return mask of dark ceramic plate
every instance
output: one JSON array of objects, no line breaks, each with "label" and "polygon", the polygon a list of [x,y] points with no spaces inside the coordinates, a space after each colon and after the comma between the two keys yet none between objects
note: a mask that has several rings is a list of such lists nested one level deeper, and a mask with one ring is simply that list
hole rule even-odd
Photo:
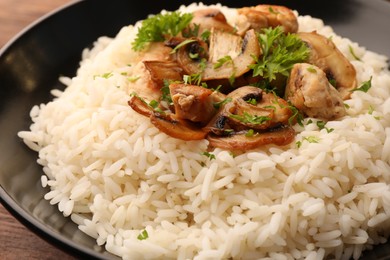
[{"label": "dark ceramic plate", "polygon": [[[27,129],[30,123],[29,112],[33,105],[49,101],[49,90],[53,88],[64,88],[58,81],[59,75],[73,76],[76,70],[82,49],[91,45],[95,39],[103,35],[114,36],[123,26],[144,18],[150,13],[157,13],[162,9],[175,10],[180,4],[166,1],[144,0],[140,1],[116,0],[104,1],[91,0],[77,2],[47,16],[29,27],[0,51],[0,192],[1,202],[14,216],[31,229],[65,251],[81,258],[118,259],[95,244],[95,240],[83,234],[74,223],[57,211],[56,206],[52,206],[42,198],[46,191],[40,185],[41,168],[36,164],[37,154],[29,150],[16,135],[18,131]],[[269,1],[268,3],[285,5],[296,10],[301,14],[307,14],[324,19],[326,23],[332,26],[338,34],[349,38],[372,50],[390,57],[390,3],[383,0],[365,1],[367,0],[321,1],[302,0],[300,1]],[[362,259],[390,259],[390,242],[365,253]],[[224,4],[233,7],[256,5],[260,1],[245,1],[223,0]],[[181,1],[181,4],[189,4],[191,1]],[[210,4],[214,1],[202,1],[206,4]]]}]

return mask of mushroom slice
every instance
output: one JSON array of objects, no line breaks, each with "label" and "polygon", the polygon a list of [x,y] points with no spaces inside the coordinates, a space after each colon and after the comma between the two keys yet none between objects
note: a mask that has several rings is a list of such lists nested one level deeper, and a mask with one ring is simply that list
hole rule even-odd
[{"label": "mushroom slice", "polygon": [[242,115],[246,113],[250,115],[265,116],[270,119],[261,124],[257,127],[251,125],[250,128],[256,129],[260,129],[273,128],[282,125],[287,125],[289,120],[293,113],[290,108],[288,103],[283,99],[279,97],[272,93],[267,93],[256,87],[249,86],[245,86],[239,88],[232,92],[226,97],[230,97],[234,100],[236,100],[235,107],[234,109],[229,109],[235,114]]},{"label": "mushroom slice", "polygon": [[[208,63],[203,73],[202,78],[206,81],[216,79],[225,79],[233,76],[238,78],[250,70],[249,66],[255,63],[254,57],[258,57],[261,53],[261,51],[256,34],[254,30],[250,30],[246,32],[246,33],[242,41],[241,40],[240,53],[234,58],[232,58],[232,62],[223,64],[220,68],[215,68],[215,63]],[[218,41],[223,42],[223,38],[222,40]],[[209,51],[212,52],[212,50]]]},{"label": "mushroom slice", "polygon": [[220,59],[224,57],[228,56],[232,59],[236,58],[241,52],[242,46],[242,37],[223,31],[213,29],[211,31],[209,41],[210,41],[209,46],[209,62],[216,63]]},{"label": "mushroom slice", "polygon": [[209,121],[217,112],[216,105],[224,99],[225,95],[215,91],[198,86],[194,85],[189,85],[181,83],[172,83],[169,87],[172,100],[174,105],[175,111],[175,116],[181,119],[186,119],[193,122],[199,122],[206,125]]},{"label": "mushroom slice", "polygon": [[226,97],[232,101],[225,104],[204,129],[205,131],[209,131],[219,135],[225,135],[227,131],[241,131],[251,129],[262,131],[272,128],[278,127],[282,125],[287,125],[289,120],[293,113],[286,101],[271,93],[267,93],[258,88],[250,86],[244,86],[233,91]]},{"label": "mushroom slice", "polygon": [[[204,81],[224,79],[228,79],[233,76],[238,78],[250,70],[249,65],[256,63],[252,56],[260,56],[261,50],[254,30],[248,30],[246,33],[242,41],[240,41],[240,52],[236,57],[231,59],[231,62],[227,62],[215,69],[215,63],[206,61],[202,66],[203,59],[193,59],[189,57],[194,55],[193,54],[192,50],[196,49],[203,50],[198,42],[194,42],[187,45],[177,51],[176,59],[187,75],[201,74],[203,82]],[[223,39],[217,41],[222,43],[225,40]],[[225,34],[219,34],[223,38]],[[235,49],[237,47],[231,47],[231,49]],[[205,55],[197,55],[200,56],[205,57]],[[215,51],[211,50],[212,54]],[[221,57],[221,54],[217,55]]]},{"label": "mushroom slice", "polygon": [[153,113],[153,109],[140,97],[134,94],[128,102],[128,105],[135,111],[138,113],[147,117],[150,117]]},{"label": "mushroom slice", "polygon": [[201,9],[193,12],[193,18],[191,22],[191,24],[200,26],[199,27],[199,31],[198,33],[199,35],[206,31],[211,30],[212,28],[223,31],[234,33],[235,31],[234,27],[228,24],[228,23],[225,16],[219,9],[213,8],[208,8],[206,9]]},{"label": "mushroom slice", "polygon": [[283,6],[275,5],[265,5],[259,5],[252,7],[246,7],[238,9],[238,13],[245,16],[250,24],[251,28],[259,31],[264,28],[281,26],[285,33],[296,33],[298,30],[298,23],[297,18],[291,9]]},{"label": "mushroom slice", "polygon": [[292,142],[295,136],[295,132],[291,126],[287,126],[264,132],[260,132],[256,133],[251,136],[245,133],[234,134],[230,136],[222,137],[211,134],[207,136],[211,146],[216,147],[223,149],[230,150],[236,150],[245,151],[257,148],[262,145],[273,144],[280,146],[286,145]]},{"label": "mushroom slice", "polygon": [[357,83],[356,78],[356,70],[347,58],[342,54],[331,40],[315,32],[301,32],[297,35],[307,44],[311,51],[308,63],[312,64],[317,66],[325,72],[329,80],[335,80],[335,87],[340,93],[343,100],[349,99],[351,94],[351,90],[355,88]]},{"label": "mushroom slice", "polygon": [[183,140],[200,140],[205,138],[207,133],[202,131],[201,128],[191,124],[190,122],[176,118],[174,114],[155,111],[152,107],[147,104],[143,99],[134,94],[128,102],[129,106],[133,109],[140,114],[150,118],[151,123],[161,131],[172,137]]},{"label": "mushroom slice", "polygon": [[343,101],[340,94],[328,81],[324,72],[319,68],[313,65],[305,63],[300,63],[293,66],[286,88],[285,97],[299,110],[310,117],[319,118],[327,120],[332,120],[344,116],[346,113]]},{"label": "mushroom slice", "polygon": [[151,61],[143,61],[143,63],[147,71],[149,72],[152,83],[153,88],[157,89],[161,89],[164,83],[164,80],[169,80],[178,81],[182,79],[183,71],[179,65],[176,62],[172,61],[161,61],[153,60]]},{"label": "mushroom slice", "polygon": [[187,141],[194,140],[200,140],[205,139],[207,133],[202,131],[200,128],[195,127],[183,120],[169,118],[165,117],[158,113],[155,113],[150,116],[151,123],[155,126],[161,131],[174,138],[175,138]]}]

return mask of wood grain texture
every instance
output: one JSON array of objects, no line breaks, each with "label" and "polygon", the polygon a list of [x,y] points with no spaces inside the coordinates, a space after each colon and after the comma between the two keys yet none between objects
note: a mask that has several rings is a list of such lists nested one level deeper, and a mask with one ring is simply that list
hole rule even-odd
[{"label": "wood grain texture", "polygon": [[[72,260],[75,258],[46,242],[25,227],[17,220],[0,204],[0,260],[19,260],[23,259],[34,260],[53,260],[51,259]],[[40,17],[57,8],[72,1],[70,0],[0,0],[0,47],[2,47],[11,39],[27,26]]]}]

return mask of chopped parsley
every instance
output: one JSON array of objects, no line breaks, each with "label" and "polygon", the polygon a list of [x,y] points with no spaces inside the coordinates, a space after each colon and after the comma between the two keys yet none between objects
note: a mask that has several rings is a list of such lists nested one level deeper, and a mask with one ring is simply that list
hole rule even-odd
[{"label": "chopped parsley", "polygon": [[300,126],[303,126],[303,124],[302,122],[304,118],[301,112],[294,106],[290,104],[289,107],[293,114],[288,120],[289,125],[293,125],[295,119]]},{"label": "chopped parsley", "polygon": [[[246,102],[252,105],[256,106],[257,104],[257,100],[255,98],[251,98],[247,100],[246,101]],[[272,106],[274,109],[276,108]]]},{"label": "chopped parsley", "polygon": [[205,58],[202,58],[199,64],[199,69],[201,70],[197,73],[189,75],[183,75],[183,80],[185,84],[190,84],[201,85],[202,78],[202,74],[204,71],[207,65],[207,62]]},{"label": "chopped parsley", "polygon": [[232,101],[232,98],[230,97],[227,98],[219,102],[213,103],[214,108],[217,109],[218,109],[222,106]]},{"label": "chopped parsley", "polygon": [[319,143],[320,139],[318,137],[314,136],[306,136],[308,137],[304,137],[302,140],[302,141],[297,141],[296,144],[298,148],[300,148],[302,144],[303,141],[308,141],[306,142],[313,143]]},{"label": "chopped parsley", "polygon": [[253,137],[255,133],[253,129],[250,129],[246,132],[245,136],[248,137]]},{"label": "chopped parsley", "polygon": [[149,236],[147,231],[145,230],[141,231],[141,232],[137,237],[138,240],[144,240],[148,238]]},{"label": "chopped parsley", "polygon": [[231,56],[227,55],[223,57],[217,60],[217,61],[214,65],[214,69],[217,69],[221,67],[225,64],[231,63],[232,65],[233,63],[233,58],[232,60]]},{"label": "chopped parsley", "polygon": [[372,84],[371,85],[372,75],[368,81],[366,81],[362,82],[361,86],[352,90],[353,91],[361,91],[367,93],[370,88],[371,88]]},{"label": "chopped parsley", "polygon": [[269,8],[269,12],[273,14],[280,14],[280,12],[276,11],[270,6]]},{"label": "chopped parsley", "polygon": [[211,31],[209,30],[205,30],[201,35],[201,39],[204,41],[208,41],[210,37],[211,33]]},{"label": "chopped parsley", "polygon": [[373,114],[374,112],[374,108],[371,104],[368,109],[368,113],[369,115],[373,115],[375,119],[378,120],[382,119],[381,118],[380,116],[374,116]]},{"label": "chopped parsley", "polygon": [[161,100],[167,102],[169,106],[170,105],[173,104],[173,103],[170,92],[169,86],[171,82],[168,80],[164,80],[163,83],[163,87],[161,89],[162,97],[161,95]]},{"label": "chopped parsley", "polygon": [[142,21],[142,25],[139,29],[135,39],[132,43],[132,49],[136,51],[140,51],[145,48],[146,44],[152,42],[160,42],[164,41],[167,36],[176,36],[186,28],[187,28],[193,17],[192,13],[186,13],[182,14],[177,11],[175,12],[168,12],[164,14],[158,14],[150,17]]},{"label": "chopped parsley", "polygon": [[235,81],[235,71],[236,69],[232,57],[228,55],[225,56],[217,60],[217,62],[215,63],[213,68],[216,69],[220,68],[221,67],[225,64],[231,64],[233,68],[233,71],[229,78],[229,82],[232,87]]},{"label": "chopped parsley", "polygon": [[309,49],[299,37],[293,34],[285,34],[281,27],[271,28],[263,29],[262,33],[258,33],[258,40],[263,54],[259,57],[253,57],[257,63],[250,65],[250,67],[253,71],[253,77],[260,76],[266,79],[270,82],[275,79],[277,74],[288,76],[293,65],[297,63],[306,61],[309,56]]},{"label": "chopped parsley", "polygon": [[264,116],[252,115],[247,112],[244,112],[243,115],[239,115],[231,114],[230,117],[234,119],[238,120],[244,123],[246,123],[258,125],[265,123],[267,121],[271,120],[271,118],[266,116]]},{"label": "chopped parsley", "polygon": [[107,72],[105,73],[104,73],[100,75],[96,75],[92,78],[95,79],[98,77],[104,78],[107,79],[113,76],[113,73],[111,72]]},{"label": "chopped parsley", "polygon": [[132,82],[136,82],[140,77],[141,76],[132,76],[127,78],[128,80],[128,81]]},{"label": "chopped parsley", "polygon": [[209,158],[209,160],[217,159],[215,158],[217,157],[213,154],[206,151],[207,152],[204,152],[201,154]]},{"label": "chopped parsley", "polygon": [[[177,50],[188,44],[197,41],[194,39],[187,39],[185,40],[176,46],[171,52],[171,54],[177,53],[176,52]],[[191,56],[191,54],[193,55],[195,54],[190,53]],[[198,55],[197,52],[196,55]]]},{"label": "chopped parsley", "polygon": [[326,126],[326,122],[322,121],[317,121],[316,124],[317,126],[320,130],[324,129],[328,132],[326,133],[330,133],[335,130],[332,128],[327,128]]},{"label": "chopped parsley", "polygon": [[307,70],[308,71],[315,74],[317,71],[314,67],[308,67]]},{"label": "chopped parsley", "polygon": [[351,54],[355,60],[361,61],[361,59],[356,55],[352,46],[351,45],[347,46],[349,47],[349,50]]}]

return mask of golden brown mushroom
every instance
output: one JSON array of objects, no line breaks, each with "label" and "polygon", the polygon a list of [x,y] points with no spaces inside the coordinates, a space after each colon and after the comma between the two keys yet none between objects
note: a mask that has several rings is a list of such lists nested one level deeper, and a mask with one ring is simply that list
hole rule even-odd
[{"label": "golden brown mushroom", "polygon": [[238,13],[245,16],[250,24],[250,28],[254,29],[259,32],[264,28],[281,26],[286,33],[296,33],[298,30],[298,23],[297,18],[291,9],[283,6],[273,5],[268,5],[265,4],[252,7],[246,7],[238,9]]},{"label": "golden brown mushroom", "polygon": [[319,68],[313,65],[305,63],[300,63],[293,66],[289,79],[287,83],[285,96],[287,100],[290,100],[295,107],[307,116],[317,118],[328,120],[332,120],[344,116],[346,113],[343,101],[340,94],[329,82],[324,72]]},{"label": "golden brown mushroom", "polygon": [[311,51],[308,63],[315,65],[324,71],[330,81],[335,81],[335,86],[344,100],[350,98],[351,90],[355,88],[357,83],[356,78],[356,70],[347,58],[342,54],[331,40],[315,32],[301,32],[297,34],[309,47]]},{"label": "golden brown mushroom", "polygon": [[[226,62],[216,69],[216,63],[208,61],[208,56],[204,52],[205,48],[201,46],[200,40],[188,44],[177,51],[176,59],[187,75],[200,74],[203,82],[204,81],[227,79],[233,77],[240,77],[250,70],[249,66],[255,62],[252,56],[260,56],[261,50],[254,30],[248,30],[241,42],[240,40],[239,49],[240,51],[236,57],[232,58],[230,62]],[[201,51],[196,59],[192,58],[195,49]],[[219,37],[226,37],[226,34],[216,32]],[[222,39],[217,41],[226,45],[226,41]],[[213,45],[213,49],[218,48],[218,45]],[[210,49],[210,53],[214,53],[214,50]],[[237,47],[231,47],[231,49],[235,49]],[[236,44],[238,41],[235,41]]]}]

